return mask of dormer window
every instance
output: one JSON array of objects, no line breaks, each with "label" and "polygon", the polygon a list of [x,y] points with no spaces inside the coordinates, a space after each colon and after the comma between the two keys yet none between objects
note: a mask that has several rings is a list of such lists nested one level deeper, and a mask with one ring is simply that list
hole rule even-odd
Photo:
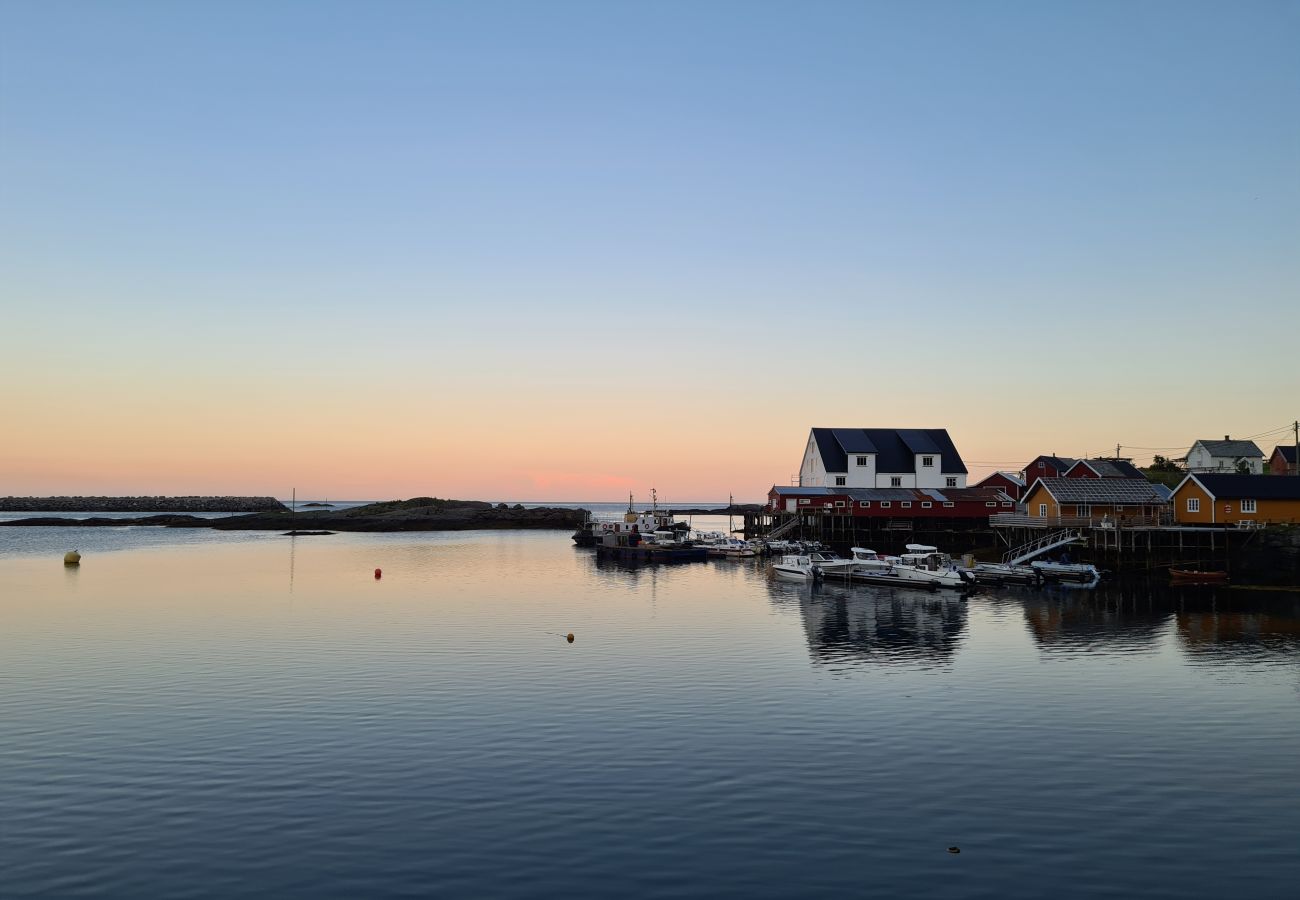
[{"label": "dormer window", "polygon": [[902,478],[899,476],[891,477],[891,487],[901,487],[902,483]]},{"label": "dormer window", "polygon": [[933,467],[934,463],[934,457],[928,455],[926,456],[922,456],[922,467]]},{"label": "dormer window", "polygon": [[856,456],[856,466],[868,466],[868,456]]}]

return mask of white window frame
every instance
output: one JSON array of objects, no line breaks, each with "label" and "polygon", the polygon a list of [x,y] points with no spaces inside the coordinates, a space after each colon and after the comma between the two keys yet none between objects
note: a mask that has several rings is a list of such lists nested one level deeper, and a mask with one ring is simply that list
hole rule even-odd
[{"label": "white window frame", "polygon": [[799,498],[798,501],[798,505],[807,505],[811,502],[809,498]]},{"label": "white window frame", "polygon": [[1010,508],[1014,507],[1014,503],[1005,501],[1001,503],[1002,507],[1006,508]]},{"label": "white window frame", "polygon": [[845,501],[835,501],[835,506],[838,507],[845,507]]},{"label": "white window frame", "polygon": [[911,508],[912,504],[911,501],[900,501],[900,508]]},{"label": "white window frame", "polygon": [[934,467],[934,457],[931,455],[922,455],[922,467]]},{"label": "white window frame", "polygon": [[921,508],[925,509],[932,508],[932,502],[926,501],[921,502]]},{"label": "white window frame", "polygon": [[946,478],[946,487],[953,488],[957,487],[957,478],[950,476]]},{"label": "white window frame", "polygon": [[943,506],[946,508],[951,508],[955,507],[955,503],[953,502],[944,502]]},{"label": "white window frame", "polygon": [[1037,468],[1041,469],[1045,469],[1045,462],[1041,460],[1040,459],[1037,463]]},{"label": "white window frame", "polygon": [[881,509],[882,508],[891,508],[891,501],[880,501],[879,505]]},{"label": "white window frame", "polygon": [[868,501],[860,501],[860,508],[870,508],[872,502]]},{"label": "white window frame", "polygon": [[984,506],[995,508],[997,507],[997,501],[987,501]]},{"label": "white window frame", "polygon": [[846,476],[841,475],[839,476],[835,476],[835,486],[846,486]]},{"label": "white window frame", "polygon": [[1242,514],[1257,514],[1257,501],[1254,499],[1240,499],[1240,510]]},{"label": "white window frame", "polygon": [[863,455],[856,456],[856,466],[866,466],[869,464],[868,457]]},{"label": "white window frame", "polygon": [[902,487],[902,476],[891,476],[891,487]]},{"label": "white window frame", "polygon": [[1200,497],[1188,497],[1186,500],[1186,512],[1191,513],[1200,513]]},{"label": "white window frame", "polygon": [[1047,514],[1048,504],[1044,503],[1040,503],[1038,506],[1038,517],[1042,518],[1046,518]]}]

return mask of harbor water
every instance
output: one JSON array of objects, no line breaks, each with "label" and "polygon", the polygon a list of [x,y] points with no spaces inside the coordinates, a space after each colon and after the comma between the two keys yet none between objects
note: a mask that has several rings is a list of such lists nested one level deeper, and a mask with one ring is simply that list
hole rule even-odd
[{"label": "harbor water", "polygon": [[[772,582],[760,560],[720,560],[662,568],[603,565],[559,531],[355,534],[292,538],[276,534],[109,527],[0,529],[0,897],[846,897],[1292,897],[1300,878],[1300,785],[1294,775],[1300,736],[1300,593],[1106,584],[1095,591],[1000,589],[969,598],[882,588]],[[81,566],[64,567],[62,552],[81,549]]]}]

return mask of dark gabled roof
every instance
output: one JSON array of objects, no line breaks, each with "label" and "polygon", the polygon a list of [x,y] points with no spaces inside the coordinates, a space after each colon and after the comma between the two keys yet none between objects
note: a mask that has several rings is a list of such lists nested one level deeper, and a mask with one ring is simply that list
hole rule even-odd
[{"label": "dark gabled roof", "polygon": [[1132,465],[1129,460],[1112,458],[1079,459],[1074,465],[1082,465],[1086,466],[1102,478],[1130,478],[1146,480],[1142,472]]},{"label": "dark gabled roof", "polygon": [[1165,503],[1166,499],[1147,482],[1124,478],[1082,478],[1051,477],[1038,479],[1034,487],[1041,485],[1060,503],[1111,504],[1135,504],[1156,505]]},{"label": "dark gabled roof", "polygon": [[1000,477],[1014,485],[1022,488],[1025,486],[1025,482],[1018,474],[1004,471],[996,471],[986,476],[972,487],[978,487],[982,486],[995,477]]},{"label": "dark gabled roof", "polygon": [[1028,474],[1031,468],[1036,468],[1033,464],[1040,460],[1051,463],[1058,471],[1063,473],[1076,463],[1076,459],[1068,457],[1061,457],[1053,455],[1042,454],[1032,459],[1025,470]]},{"label": "dark gabled roof", "polygon": [[1263,453],[1253,441],[1247,440],[1210,440],[1200,439],[1194,443],[1198,443],[1203,447],[1213,456],[1217,457],[1250,458],[1256,457],[1263,458]]},{"label": "dark gabled roof", "polygon": [[1276,445],[1273,453],[1275,454],[1280,452],[1285,462],[1289,464],[1295,464],[1296,460],[1296,447],[1293,445]]},{"label": "dark gabled roof", "polygon": [[837,492],[828,487],[816,486],[803,487],[801,486],[773,485],[772,491],[781,496],[787,495],[792,496],[818,496],[829,495]]},{"label": "dark gabled roof", "polygon": [[915,454],[934,454],[941,457],[941,473],[967,473],[967,469],[945,429],[890,429],[886,428],[848,429],[813,428],[812,431],[827,472],[847,472],[847,455],[855,453],[874,453],[876,457],[876,472],[881,473],[910,473],[916,470]]},{"label": "dark gabled roof", "polygon": [[1215,499],[1296,500],[1300,500],[1300,477],[1275,475],[1211,474],[1198,474],[1187,476],[1198,481]]}]

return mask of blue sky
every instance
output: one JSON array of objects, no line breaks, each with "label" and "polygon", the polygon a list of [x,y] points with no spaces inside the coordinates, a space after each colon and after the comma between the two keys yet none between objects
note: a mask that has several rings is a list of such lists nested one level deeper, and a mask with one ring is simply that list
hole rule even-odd
[{"label": "blue sky", "polygon": [[[125,465],[162,428],[273,427],[287,405],[350,428],[417,407],[431,419],[465,421],[474,442],[513,443],[594,466],[560,443],[576,432],[613,447],[638,420],[608,412],[632,386],[644,419],[688,442],[722,415],[733,443],[712,435],[703,444],[711,456],[753,456],[749,480],[783,480],[810,425],[950,426],[968,456],[994,460],[1128,443],[1150,447],[1275,426],[1296,417],[1295,337],[1300,324],[1300,3],[1221,3],[4,3],[0,15],[0,284],[14,340],[0,367],[49,373],[5,400],[5,412],[32,425],[6,468],[35,489],[77,468],[41,466],[68,426],[38,413],[62,402],[100,428],[106,398],[132,396],[166,417],[141,412],[115,446]],[[436,458],[458,472],[474,462],[427,433],[395,426],[372,449],[404,441],[421,449],[393,472]],[[1013,410],[1018,402],[1040,410],[1033,422],[994,422],[972,408]],[[649,478],[643,459],[609,477]],[[669,466],[694,491],[710,485]],[[716,392],[738,392],[719,414]],[[628,378],[654,372],[653,390]]]}]

